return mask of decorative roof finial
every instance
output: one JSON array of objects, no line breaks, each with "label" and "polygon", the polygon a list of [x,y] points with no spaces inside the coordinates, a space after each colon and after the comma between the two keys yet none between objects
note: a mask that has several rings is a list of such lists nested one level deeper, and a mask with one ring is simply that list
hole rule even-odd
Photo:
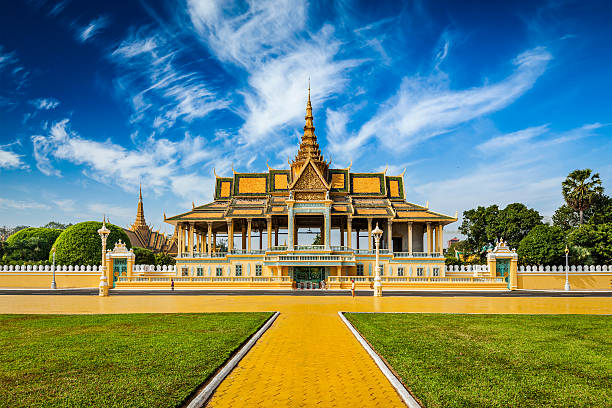
[{"label": "decorative roof finial", "polygon": [[142,202],[142,197],[141,182],[139,184],[139,201]]}]

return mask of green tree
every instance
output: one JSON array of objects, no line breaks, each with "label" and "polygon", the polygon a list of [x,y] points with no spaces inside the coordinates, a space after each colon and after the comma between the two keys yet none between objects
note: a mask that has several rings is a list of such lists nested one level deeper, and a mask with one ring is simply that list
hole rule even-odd
[{"label": "green tree", "polygon": [[137,247],[132,247],[133,251],[135,255],[135,264],[140,265],[155,265],[156,261],[154,252],[148,249]]},{"label": "green tree", "polygon": [[584,211],[590,208],[596,196],[603,194],[603,189],[598,172],[593,174],[591,169],[585,169],[583,170],[575,170],[568,175],[566,179],[562,183],[562,192],[567,205],[579,213],[579,224],[584,225]]},{"label": "green tree", "polygon": [[564,204],[556,210],[552,217],[553,225],[557,226],[567,231],[579,225],[580,221],[578,213],[568,206]]},{"label": "green tree", "polygon": [[57,229],[28,227],[28,228],[22,229],[8,237],[6,244],[3,260],[7,262],[15,262],[42,261],[48,259],[51,248],[62,231]]},{"label": "green tree", "polygon": [[28,226],[20,225],[15,227],[1,226],[0,229],[0,241],[6,241],[8,237],[19,231],[30,227]]},{"label": "green tree", "polygon": [[[593,199],[592,206],[583,212],[584,223],[597,224],[609,223],[612,222],[612,198],[611,198],[604,194],[597,194]],[[579,214],[573,209],[566,205],[563,205],[557,209],[552,217],[553,224],[561,227],[566,230],[580,226],[580,221]]]},{"label": "green tree", "polygon": [[507,241],[512,248],[517,248],[521,240],[536,226],[542,224],[542,216],[534,209],[530,209],[523,204],[519,203],[513,203],[508,205],[501,211],[497,205],[492,205],[488,207],[479,206],[478,208],[464,211],[462,224],[458,230],[467,237],[465,247],[467,251],[484,257],[483,249],[488,245],[493,244],[497,239],[502,238]]},{"label": "green tree", "polygon": [[64,224],[57,222],[53,221],[49,221],[44,227],[45,228],[50,228],[63,230],[74,224],[68,223],[69,224]]},{"label": "green tree", "polygon": [[490,227],[494,222],[500,210],[496,204],[488,207],[479,206],[475,209],[467,210],[463,212],[463,218],[462,223],[459,227],[459,231],[466,236],[466,249],[472,253],[478,254],[481,252],[482,248],[493,241],[489,238],[490,234]]},{"label": "green tree", "polygon": [[612,264],[612,223],[608,223],[599,225],[587,224],[581,226],[571,231],[568,237],[568,240],[571,246],[571,252],[573,263],[583,263],[600,265],[605,264]]},{"label": "green tree", "polygon": [[155,256],[155,264],[158,265],[175,265],[176,263],[176,259],[171,256],[167,254],[163,253],[157,253],[153,256]]},{"label": "green tree", "polygon": [[552,265],[562,265],[564,262],[566,239],[566,235],[562,228],[555,226],[551,226],[543,224],[535,227],[521,241],[518,247],[519,262],[524,265],[537,265],[541,264]]},{"label": "green tree", "polygon": [[317,234],[314,239],[312,245],[323,245],[323,242],[320,234]]},{"label": "green tree", "polygon": [[[56,251],[56,259],[58,264],[71,265],[99,265],[101,261],[101,256],[102,247],[100,237],[97,232],[101,227],[103,223],[95,221],[89,221],[76,224],[69,227],[60,234],[55,243]],[[116,243],[120,240],[124,242],[129,249],[131,245],[129,238],[122,228],[112,224],[107,223],[106,226],[111,232],[108,237],[107,242],[107,249],[112,249]]]},{"label": "green tree", "polygon": [[605,195],[600,195],[595,201],[592,207],[593,211],[588,220],[588,223],[595,225],[602,224],[612,223],[612,198]]},{"label": "green tree", "polygon": [[512,203],[499,212],[493,223],[489,228],[489,242],[501,237],[508,243],[511,248],[517,248],[521,240],[536,226],[542,224],[542,216],[534,209],[527,208],[524,204],[518,203]]}]

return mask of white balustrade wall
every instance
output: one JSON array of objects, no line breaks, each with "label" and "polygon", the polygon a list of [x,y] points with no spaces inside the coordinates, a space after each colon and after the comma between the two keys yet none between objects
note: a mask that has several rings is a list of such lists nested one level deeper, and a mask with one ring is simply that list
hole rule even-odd
[{"label": "white balustrade wall", "polygon": [[[541,265],[535,266],[518,266],[518,274],[541,273],[565,273],[565,266],[547,265]],[[569,266],[569,273],[581,273],[604,272],[612,272],[612,265],[573,265]]]},{"label": "white balustrade wall", "polygon": [[[0,265],[0,272],[51,272],[53,267],[49,265]],[[447,265],[445,268],[446,273],[463,273],[468,274],[489,272],[489,265]],[[518,273],[553,273],[557,272],[561,273],[565,273],[565,266],[547,265],[535,265],[533,266],[518,266]],[[176,265],[134,265],[133,269],[133,273],[176,273]],[[80,273],[101,272],[101,265],[56,265],[56,272],[69,272]],[[604,272],[612,272],[612,265],[570,265],[569,272],[579,273]]]},{"label": "white balustrade wall", "polygon": [[133,269],[133,273],[176,273],[176,265],[142,265],[134,265]]},{"label": "white balustrade wall", "polygon": [[[0,265],[0,272],[52,272],[53,268],[51,265]],[[77,266],[69,265],[55,265],[55,271],[58,272],[89,273],[94,272],[101,272],[101,266],[97,265],[75,265]]]},{"label": "white balustrade wall", "polygon": [[489,265],[446,265],[445,269],[446,273],[460,273],[471,274],[481,272],[489,272]]}]

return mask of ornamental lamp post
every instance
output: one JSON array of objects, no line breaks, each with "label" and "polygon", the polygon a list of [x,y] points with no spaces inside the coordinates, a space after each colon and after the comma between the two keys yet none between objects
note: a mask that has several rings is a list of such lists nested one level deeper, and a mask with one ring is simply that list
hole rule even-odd
[{"label": "ornamental lamp post", "polygon": [[55,259],[56,253],[56,249],[54,245],[51,250],[52,254],[52,276],[51,289],[56,289],[56,282],[55,277],[56,263]]},{"label": "ornamental lamp post", "polygon": [[103,224],[101,228],[97,231],[100,236],[102,243],[102,249],[101,272],[99,288],[99,296],[108,296],[108,284],[106,274],[106,264],[105,260],[106,248],[107,239],[111,231],[106,227],[105,222],[105,215],[103,218]]},{"label": "ornamental lamp post", "polygon": [[569,266],[568,262],[569,250],[566,244],[565,251],[565,259],[566,263],[565,268],[565,288],[564,286],[565,291],[570,291],[570,287],[568,274]]},{"label": "ornamental lamp post", "polygon": [[376,248],[375,252],[376,256],[375,261],[375,268],[374,289],[374,296],[378,297],[382,296],[382,286],[380,273],[379,256],[379,251],[380,241],[383,231],[379,227],[377,222],[375,229],[372,231],[375,241],[375,248]]}]

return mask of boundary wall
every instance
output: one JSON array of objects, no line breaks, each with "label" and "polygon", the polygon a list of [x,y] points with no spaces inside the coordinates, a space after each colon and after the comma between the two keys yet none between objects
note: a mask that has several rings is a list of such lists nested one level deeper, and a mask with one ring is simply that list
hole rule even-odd
[{"label": "boundary wall", "polygon": [[[136,288],[167,287],[172,279],[177,288],[188,287],[240,289],[257,288],[292,289],[290,277],[220,276],[181,277],[175,266],[134,265],[130,277],[121,277],[117,286],[123,288]],[[488,265],[473,265],[455,266],[449,265],[444,268],[444,276],[438,277],[426,276],[420,277],[413,274],[402,276],[383,274],[382,279],[383,287],[391,290],[412,289],[470,289],[507,290],[507,285],[503,277],[493,276]],[[0,265],[0,288],[50,288],[53,276],[53,267],[48,265]],[[517,272],[517,289],[540,290],[563,290],[565,281],[565,266],[540,265],[538,266],[519,266]],[[568,274],[571,290],[612,290],[612,265],[569,266]],[[57,288],[94,288],[99,286],[102,267],[97,265],[57,265],[55,273]],[[373,276],[335,276],[329,275],[327,284],[330,289],[350,289],[351,279],[355,279],[357,289],[368,289],[372,287]]]}]

